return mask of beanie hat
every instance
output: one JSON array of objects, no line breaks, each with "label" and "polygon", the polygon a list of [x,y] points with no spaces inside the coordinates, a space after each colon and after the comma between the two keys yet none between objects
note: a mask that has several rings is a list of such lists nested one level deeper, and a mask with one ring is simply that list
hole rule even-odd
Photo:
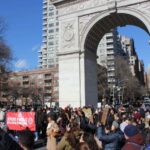
[{"label": "beanie hat", "polygon": [[138,128],[136,126],[132,125],[127,125],[124,130],[124,134],[129,137],[132,137],[139,133]]},{"label": "beanie hat", "polygon": [[118,122],[114,121],[113,121],[112,125],[117,128],[119,128],[119,126]]}]

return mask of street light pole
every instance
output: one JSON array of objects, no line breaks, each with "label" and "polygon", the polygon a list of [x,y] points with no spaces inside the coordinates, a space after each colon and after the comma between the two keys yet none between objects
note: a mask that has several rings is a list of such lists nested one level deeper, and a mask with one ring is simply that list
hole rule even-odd
[{"label": "street light pole", "polygon": [[115,84],[113,87],[113,105],[115,105]]}]

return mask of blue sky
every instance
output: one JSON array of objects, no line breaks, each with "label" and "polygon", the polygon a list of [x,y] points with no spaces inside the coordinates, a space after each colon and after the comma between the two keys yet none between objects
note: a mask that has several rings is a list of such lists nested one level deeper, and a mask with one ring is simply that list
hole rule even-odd
[{"label": "blue sky", "polygon": [[14,62],[12,63],[16,64],[13,68],[14,70],[27,69],[32,69],[37,67],[38,59],[38,50],[41,44],[42,38],[42,0],[0,0],[0,16],[4,19],[6,24],[7,24],[7,28],[5,32],[5,39],[7,43],[11,48],[13,52]]},{"label": "blue sky", "polygon": [[149,65],[150,68],[150,43],[149,45],[150,36],[142,29],[138,27],[132,26],[128,26],[124,27],[118,28],[119,33],[122,35],[124,35],[134,39],[135,45],[136,50],[139,57],[139,59],[143,60],[145,64],[145,68],[147,69]]},{"label": "blue sky", "polygon": [[[14,62],[13,61],[14,67],[11,69],[15,70],[28,69],[33,69],[37,67],[38,63],[38,51],[40,47],[42,39],[42,0],[0,0],[0,15],[5,21],[7,25],[7,29],[4,36],[6,41],[11,48],[13,52]],[[140,59],[144,60],[145,65],[146,69],[150,64],[150,45],[148,44],[148,40],[150,40],[150,38],[148,34],[140,28],[131,26],[125,26],[127,27],[119,28],[119,32],[123,35],[125,35],[134,39],[135,41],[135,46]]]}]

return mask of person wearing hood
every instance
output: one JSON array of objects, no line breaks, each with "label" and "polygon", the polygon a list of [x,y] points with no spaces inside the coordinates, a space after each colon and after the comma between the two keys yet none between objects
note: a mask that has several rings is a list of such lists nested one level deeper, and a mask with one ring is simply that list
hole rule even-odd
[{"label": "person wearing hood", "polygon": [[122,149],[123,150],[142,150],[140,149],[144,148],[144,140],[142,136],[139,132],[138,128],[136,126],[132,125],[127,125],[124,130],[124,134],[126,141],[126,143]]}]

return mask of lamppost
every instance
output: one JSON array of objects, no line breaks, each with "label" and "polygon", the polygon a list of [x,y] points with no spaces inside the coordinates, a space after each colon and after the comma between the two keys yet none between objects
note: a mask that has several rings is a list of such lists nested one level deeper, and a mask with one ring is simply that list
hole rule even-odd
[{"label": "lamppost", "polygon": [[122,90],[122,102],[124,97],[124,95],[123,97],[124,93],[124,86],[125,88],[124,84],[122,85],[120,84],[125,83],[123,82],[130,80],[128,79],[124,79],[118,82],[118,91],[119,91],[118,95],[119,99],[119,104],[121,101],[121,88]]},{"label": "lamppost", "polygon": [[119,105],[121,101],[121,87],[117,87],[118,95]]},{"label": "lamppost", "polygon": [[115,90],[116,86],[114,84],[113,86],[113,105],[115,105]]}]

